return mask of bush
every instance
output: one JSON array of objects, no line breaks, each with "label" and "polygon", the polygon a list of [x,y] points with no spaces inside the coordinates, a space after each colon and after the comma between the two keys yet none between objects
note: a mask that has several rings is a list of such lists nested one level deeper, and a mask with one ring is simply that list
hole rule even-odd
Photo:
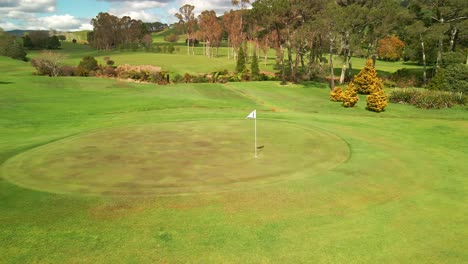
[{"label": "bush", "polygon": [[62,76],[74,76],[75,74],[75,72],[76,68],[72,66],[63,66],[60,68],[59,75]]},{"label": "bush", "polygon": [[397,88],[392,90],[389,96],[389,101],[393,103],[406,104],[412,104],[413,100],[413,98],[421,91],[418,89],[405,89],[407,88],[401,89]]},{"label": "bush", "polygon": [[330,91],[330,97],[329,97],[331,101],[338,102],[342,102],[343,100],[343,93],[342,88],[337,86],[338,87],[336,87]]},{"label": "bush", "polygon": [[445,70],[441,68],[439,68],[434,76],[430,81],[427,86],[427,89],[432,90],[448,90],[449,88],[448,84],[445,77]]},{"label": "bush", "polygon": [[377,91],[372,93],[366,97],[367,105],[367,109],[371,111],[378,112],[382,112],[387,105],[388,105],[387,98],[383,89],[381,89]]},{"label": "bush", "polygon": [[416,72],[412,70],[405,68],[403,68],[398,70],[395,73],[391,74],[390,78],[389,79],[394,82],[396,86],[401,87],[418,87],[422,85],[423,81],[419,75],[423,75],[419,72]]},{"label": "bush", "polygon": [[455,105],[466,105],[468,100],[467,96],[462,93],[457,92],[437,91],[433,90],[415,89],[394,89],[391,93],[389,97],[390,102],[395,103],[399,103],[410,104],[423,109],[434,109],[449,108]]},{"label": "bush", "polygon": [[342,105],[347,108],[350,108],[355,106],[355,105],[359,100],[358,96],[357,95],[357,91],[355,85],[354,86],[353,82],[350,82],[345,92],[343,93],[342,98]]},{"label": "bush", "polygon": [[383,86],[382,80],[377,77],[377,73],[376,69],[372,66],[373,62],[372,59],[368,59],[364,68],[354,77],[353,82],[357,88],[357,92],[361,94],[370,94],[382,90]]},{"label": "bush", "polygon": [[173,74],[172,82],[177,83],[183,83],[184,81],[184,77],[180,74],[175,74],[174,76]]},{"label": "bush", "polygon": [[94,75],[94,72],[98,69],[98,65],[97,61],[94,57],[90,56],[85,56],[79,64],[76,70],[76,74],[79,76],[90,76]]},{"label": "bush", "polygon": [[165,41],[173,43],[178,41],[179,39],[179,35],[173,33],[173,34],[168,35],[164,37],[164,39]]},{"label": "bush", "polygon": [[445,78],[448,88],[449,91],[456,92],[468,93],[468,65],[464,64],[454,64],[447,66],[445,69]]}]

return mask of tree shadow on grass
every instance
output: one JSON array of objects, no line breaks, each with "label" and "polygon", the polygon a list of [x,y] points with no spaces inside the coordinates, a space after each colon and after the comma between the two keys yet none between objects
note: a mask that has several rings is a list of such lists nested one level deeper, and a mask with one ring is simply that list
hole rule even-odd
[{"label": "tree shadow on grass", "polygon": [[0,81],[0,84],[11,84],[14,82],[6,82]]}]

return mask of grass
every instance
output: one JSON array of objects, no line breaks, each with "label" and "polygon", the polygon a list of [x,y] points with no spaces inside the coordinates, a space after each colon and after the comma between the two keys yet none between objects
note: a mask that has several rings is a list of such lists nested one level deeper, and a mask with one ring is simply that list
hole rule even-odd
[{"label": "grass", "polygon": [[[468,114],[464,107],[440,110],[424,110],[405,105],[390,104],[385,112],[378,114],[365,111],[365,101],[362,97],[355,109],[346,109],[328,100],[328,87],[315,83],[281,86],[274,82],[214,84],[194,84],[159,86],[93,78],[55,78],[32,76],[33,69],[26,63],[0,58],[0,168],[4,174],[0,181],[0,263],[11,263],[318,263],[466,263],[468,259],[465,240],[468,235],[466,194]],[[282,180],[265,184],[245,184],[220,192],[204,191],[189,195],[145,196],[79,193],[74,190],[65,190],[66,195],[42,182],[37,186],[20,187],[9,180],[9,167],[20,158],[34,163],[21,176],[38,177],[42,175],[64,179],[64,175],[46,170],[51,158],[60,156],[68,162],[63,164],[61,170],[70,170],[74,161],[84,173],[115,164],[110,162],[89,168],[78,156],[84,154],[80,141],[91,140],[96,146],[119,144],[119,132],[136,136],[133,146],[166,143],[172,139],[158,138],[154,131],[170,131],[169,122],[176,124],[178,133],[173,136],[191,143],[197,135],[186,129],[191,121],[204,135],[213,129],[218,132],[209,136],[233,133],[229,138],[240,140],[238,133],[251,133],[252,120],[242,120],[252,109],[257,109],[258,118],[260,140],[264,136],[270,140],[261,154],[265,155],[278,136],[279,150],[296,160],[281,163],[276,158],[270,172],[292,165],[295,170],[276,174]],[[337,160],[333,168],[316,171],[299,163],[341,153],[348,148],[350,154],[344,162]],[[235,166],[236,160],[216,159],[243,175],[232,175],[246,178],[243,164]],[[131,150],[124,147],[112,147],[116,155],[131,157]],[[205,145],[199,145],[186,152],[179,149],[178,156],[191,155]],[[232,149],[245,147],[240,144],[219,149],[218,154],[224,155]],[[103,183],[122,177],[118,169]],[[95,152],[88,152],[99,161],[107,156]],[[197,156],[206,165],[209,156],[205,154]],[[176,170],[183,166],[176,161],[172,161]],[[102,141],[102,133],[112,138]],[[95,186],[95,193],[104,191]],[[63,157],[60,148],[68,155]]]},{"label": "grass", "polygon": [[[213,58],[209,58],[203,55],[204,53],[202,43],[195,47],[195,55],[187,55],[186,45],[180,41],[175,44],[176,50],[174,54],[147,52],[141,50],[135,51],[121,51],[117,50],[109,51],[98,51],[87,45],[62,42],[62,49],[55,51],[66,55],[65,64],[75,66],[86,56],[92,56],[96,58],[99,64],[105,64],[104,58],[107,57],[115,61],[115,65],[125,64],[138,65],[147,64],[159,66],[164,70],[174,74],[183,74],[188,73],[192,74],[207,73],[226,70],[231,71],[235,71],[235,62],[232,58],[228,60],[228,47],[219,47],[219,56]],[[422,72],[422,67],[414,64],[400,61],[396,62],[377,61],[376,67],[378,71],[379,76],[384,77],[388,76],[401,68],[406,68]],[[260,54],[259,66],[261,71],[272,73],[276,72],[275,52],[271,50],[265,65],[263,54]],[[352,58],[353,72],[355,75],[365,66],[365,59],[361,58]],[[334,56],[335,74],[335,78],[339,78],[341,71],[341,67],[342,59],[338,56]],[[172,45],[164,40],[160,35],[155,35],[155,41],[154,45],[167,46]],[[40,51],[31,51],[27,53],[29,58],[36,58],[40,53]],[[323,72],[328,72],[328,66],[323,64]],[[329,55],[324,55],[327,59]],[[246,66],[249,68],[250,64]]]}]

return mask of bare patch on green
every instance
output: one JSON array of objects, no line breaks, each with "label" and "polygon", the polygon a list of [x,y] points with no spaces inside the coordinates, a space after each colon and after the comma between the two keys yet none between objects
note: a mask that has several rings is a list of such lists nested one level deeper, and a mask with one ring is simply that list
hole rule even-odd
[{"label": "bare patch on green", "polygon": [[215,120],[149,124],[109,129],[80,135],[42,146],[15,156],[4,164],[2,171],[5,178],[23,187],[51,192],[117,196],[162,195],[217,192],[262,185],[292,179],[297,172],[310,171],[307,175],[312,175],[329,169],[346,160],[349,151],[345,143],[334,135],[278,121],[258,120],[258,135],[259,145],[265,146],[259,153],[258,159],[254,157],[253,133],[253,124],[251,120]]}]

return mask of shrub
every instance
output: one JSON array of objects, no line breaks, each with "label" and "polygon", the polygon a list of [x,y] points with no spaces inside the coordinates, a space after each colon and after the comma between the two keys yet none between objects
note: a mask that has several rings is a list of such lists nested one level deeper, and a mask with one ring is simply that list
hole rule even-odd
[{"label": "shrub", "polygon": [[336,86],[333,90],[330,91],[330,97],[329,97],[331,101],[338,102],[342,102],[343,100],[343,92],[341,87]]},{"label": "shrub", "polygon": [[85,56],[79,64],[76,70],[76,74],[79,76],[88,76],[93,75],[94,71],[98,69],[98,64],[95,58],[91,56]]},{"label": "shrub", "polygon": [[173,74],[172,82],[177,83],[183,83],[184,81],[184,77],[180,74],[175,74],[174,76]]},{"label": "shrub", "polygon": [[427,91],[422,93],[418,93],[413,99],[413,103],[411,103],[417,107],[424,109],[435,109],[448,108],[452,107],[453,103],[452,102],[450,93],[446,92],[436,91]]},{"label": "shrub", "polygon": [[441,68],[439,68],[436,73],[435,75],[428,84],[427,89],[432,90],[449,90],[449,88],[448,84],[446,80],[445,74],[445,70]]},{"label": "shrub", "polygon": [[383,88],[383,84],[382,80],[377,77],[377,73],[376,69],[372,66],[373,62],[372,59],[368,59],[364,68],[354,77],[353,82],[356,86],[358,93],[363,94],[370,94],[378,91]]},{"label": "shrub", "polygon": [[350,82],[350,83],[345,91],[342,96],[342,103],[344,107],[349,108],[354,107],[355,105],[359,100],[356,89],[355,84],[354,86],[353,82]]},{"label": "shrub", "polygon": [[168,35],[164,37],[164,39],[165,41],[173,43],[178,41],[179,39],[179,35],[173,33],[173,34]]},{"label": "shrub", "polygon": [[449,91],[456,92],[468,93],[468,65],[464,64],[453,64],[448,66],[444,69],[445,73],[445,78],[448,88]]},{"label": "shrub", "polygon": [[59,75],[62,76],[74,76],[75,74],[75,70],[76,68],[72,66],[62,66],[59,71]]},{"label": "shrub", "polygon": [[404,68],[397,70],[395,73],[391,74],[391,75],[389,79],[394,82],[396,86],[401,87],[414,87],[421,86],[423,82],[420,76],[421,74],[420,72],[416,72],[412,70],[405,68]]},{"label": "shrub", "polygon": [[388,105],[387,98],[383,89],[381,89],[377,91],[373,93],[372,93],[366,97],[367,105],[367,109],[371,111],[378,112],[382,112],[387,105]]},{"label": "shrub", "polygon": [[466,105],[468,100],[467,96],[462,93],[458,92],[437,91],[433,90],[415,89],[394,89],[389,96],[389,100],[393,103],[399,103],[410,104],[415,106],[419,108],[428,109],[432,109],[449,108],[455,105]]},{"label": "shrub", "polygon": [[60,69],[63,65],[63,61],[65,60],[65,56],[59,53],[55,53],[50,51],[45,51],[47,52],[44,52],[39,56],[31,61],[32,64],[36,69],[39,75],[41,75],[58,76],[60,73]]},{"label": "shrub", "polygon": [[397,88],[392,90],[389,96],[389,101],[393,103],[406,104],[412,104],[414,96],[415,97],[419,92],[420,94],[420,90],[414,89],[410,89],[402,88],[404,89]]}]

